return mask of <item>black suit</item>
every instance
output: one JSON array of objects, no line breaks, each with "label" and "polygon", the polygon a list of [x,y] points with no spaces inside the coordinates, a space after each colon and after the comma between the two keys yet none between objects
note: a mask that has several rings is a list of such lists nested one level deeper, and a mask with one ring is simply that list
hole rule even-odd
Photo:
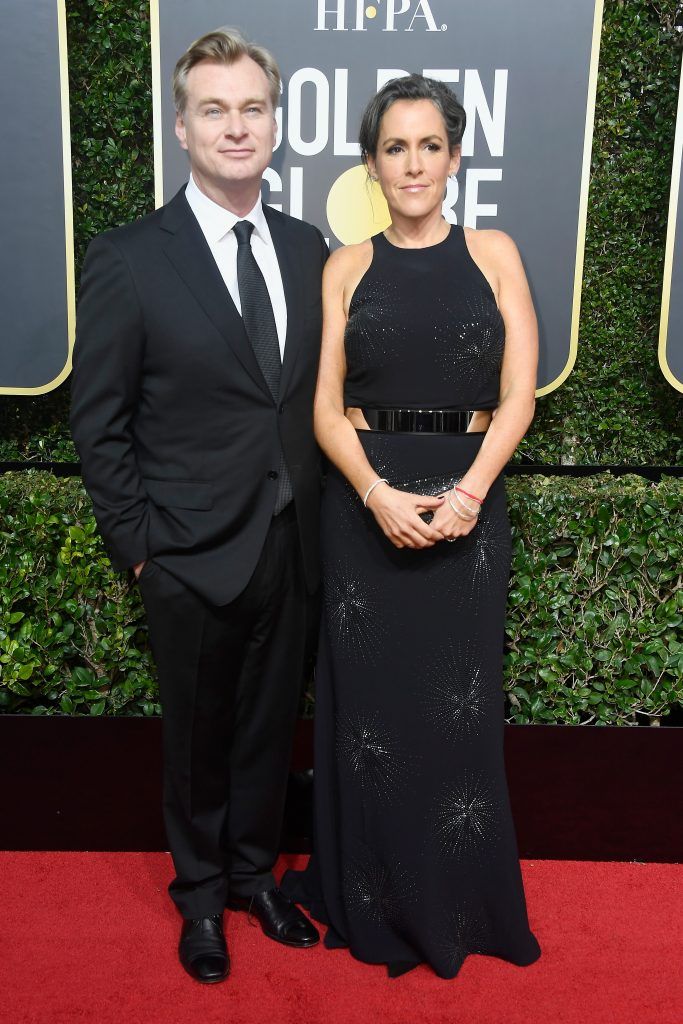
[{"label": "black suit", "polygon": [[[100,529],[114,567],[122,570],[148,559],[140,579],[159,676],[164,717],[166,825],[178,875],[171,892],[185,917],[219,912],[229,882],[244,896],[269,886],[279,831],[289,751],[300,685],[306,596],[318,587],[319,453],[312,433],[312,407],[321,332],[321,274],[328,250],[318,229],[265,207],[265,213],[281,272],[287,307],[287,332],[278,401],[272,399],[242,322],[182,189],[168,205],[136,223],[106,233],[91,242],[83,267],[72,383],[72,429]],[[273,518],[281,449],[291,475],[295,503]]]}]

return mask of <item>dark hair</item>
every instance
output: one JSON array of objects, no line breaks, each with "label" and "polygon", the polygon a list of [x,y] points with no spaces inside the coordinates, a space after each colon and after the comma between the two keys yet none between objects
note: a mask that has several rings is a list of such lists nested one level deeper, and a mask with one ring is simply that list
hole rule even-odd
[{"label": "dark hair", "polygon": [[430,100],[441,114],[444,120],[450,151],[460,144],[466,126],[466,113],[452,89],[440,81],[417,74],[393,79],[386,83],[371,100],[363,113],[359,134],[362,161],[367,164],[367,158],[376,156],[382,118],[390,106],[398,100]]}]

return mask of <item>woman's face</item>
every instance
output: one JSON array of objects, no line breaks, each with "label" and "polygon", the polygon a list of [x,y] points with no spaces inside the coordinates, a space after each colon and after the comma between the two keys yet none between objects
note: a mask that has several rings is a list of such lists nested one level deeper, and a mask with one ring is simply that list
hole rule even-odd
[{"label": "woman's face", "polygon": [[391,212],[408,217],[423,217],[442,204],[448,175],[457,171],[460,161],[459,146],[452,155],[449,148],[444,119],[437,107],[428,99],[414,100],[397,100],[387,110],[381,120],[377,151],[374,158],[368,156],[368,167],[371,174],[376,175]]}]

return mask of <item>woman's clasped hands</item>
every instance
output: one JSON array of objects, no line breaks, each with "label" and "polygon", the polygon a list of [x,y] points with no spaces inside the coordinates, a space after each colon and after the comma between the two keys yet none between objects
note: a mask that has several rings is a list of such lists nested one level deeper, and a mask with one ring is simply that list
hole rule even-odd
[{"label": "woman's clasped hands", "polygon": [[[395,547],[417,549],[431,547],[443,540],[453,541],[470,533],[478,521],[476,514],[470,519],[461,518],[468,513],[469,503],[459,512],[458,495],[452,490],[443,495],[427,496],[401,491],[382,481],[372,492],[368,498],[366,507],[371,511],[384,534]],[[432,511],[433,517],[430,523],[425,522],[420,514]],[[469,513],[479,513],[476,505]]]}]

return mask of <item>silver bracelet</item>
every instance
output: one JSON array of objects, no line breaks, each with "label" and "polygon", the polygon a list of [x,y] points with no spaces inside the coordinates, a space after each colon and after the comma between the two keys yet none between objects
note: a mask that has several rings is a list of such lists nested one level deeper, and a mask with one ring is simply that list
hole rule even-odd
[{"label": "silver bracelet", "polygon": [[[471,521],[477,518],[478,513],[473,514],[469,515],[465,515],[456,508],[455,507],[452,502],[449,495],[447,495],[447,501],[455,515],[463,520],[467,521]],[[465,507],[463,503],[463,507]],[[457,494],[456,499],[457,501]]]},{"label": "silver bracelet", "polygon": [[370,486],[366,492],[363,502],[364,507],[367,507],[367,502],[372,492],[376,486],[383,482],[388,483],[390,482],[385,478],[377,478]]},{"label": "silver bracelet", "polygon": [[453,487],[453,496],[463,510],[464,510],[468,513],[474,518],[478,517],[480,510],[480,506],[473,508],[469,507],[462,499],[457,491]]}]

